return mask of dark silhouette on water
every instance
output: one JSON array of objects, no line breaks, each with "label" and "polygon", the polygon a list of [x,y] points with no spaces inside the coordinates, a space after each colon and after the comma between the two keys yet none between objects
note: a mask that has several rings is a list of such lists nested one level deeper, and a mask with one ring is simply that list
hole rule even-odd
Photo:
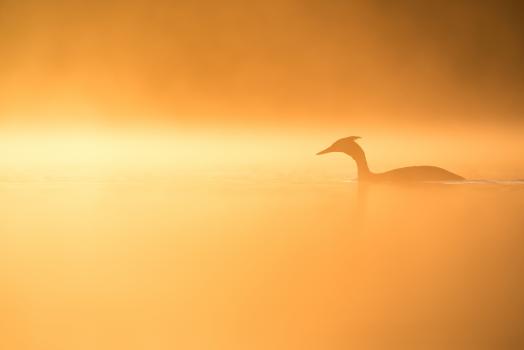
[{"label": "dark silhouette on water", "polygon": [[369,168],[365,154],[362,148],[354,141],[361,137],[356,136],[342,138],[326,149],[318,153],[318,155],[334,152],[339,152],[347,154],[354,159],[357,165],[359,181],[390,181],[394,182],[409,181],[455,181],[464,180],[464,178],[445,169],[433,166],[413,166],[395,169],[382,173],[373,173]]}]

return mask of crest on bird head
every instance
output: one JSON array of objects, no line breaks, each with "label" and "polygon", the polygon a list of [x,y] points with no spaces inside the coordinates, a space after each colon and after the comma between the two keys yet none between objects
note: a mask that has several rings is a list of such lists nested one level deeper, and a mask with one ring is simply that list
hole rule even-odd
[{"label": "crest on bird head", "polygon": [[356,144],[355,140],[362,138],[359,136],[350,136],[348,137],[342,138],[338,140],[329,147],[322,151],[317,153],[317,155],[334,152],[342,152],[347,153],[351,151],[355,148],[361,148]]}]

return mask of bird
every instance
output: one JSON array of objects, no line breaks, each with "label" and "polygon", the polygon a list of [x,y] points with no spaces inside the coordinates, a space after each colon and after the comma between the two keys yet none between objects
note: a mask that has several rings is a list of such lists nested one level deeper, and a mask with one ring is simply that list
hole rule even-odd
[{"label": "bird", "polygon": [[375,173],[370,170],[364,151],[356,141],[362,137],[356,136],[350,136],[338,140],[327,148],[317,153],[317,155],[321,155],[334,152],[339,152],[344,153],[353,158],[356,162],[358,174],[358,181],[379,182],[422,182],[445,181],[460,181],[466,179],[461,176],[442,168],[434,166],[412,166],[395,169],[381,173]]}]

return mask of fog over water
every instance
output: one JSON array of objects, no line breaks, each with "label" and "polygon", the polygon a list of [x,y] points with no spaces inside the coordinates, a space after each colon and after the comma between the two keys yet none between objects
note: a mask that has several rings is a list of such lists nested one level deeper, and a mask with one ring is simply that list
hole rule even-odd
[{"label": "fog over water", "polygon": [[[158,136],[141,141],[108,140],[101,136],[61,140],[56,137],[36,148],[6,137],[11,146],[18,145],[17,161],[2,157],[0,220],[0,263],[2,347],[11,349],[114,348],[253,349],[510,349],[522,344],[523,273],[524,183],[509,176],[461,183],[430,183],[414,185],[376,184],[363,185],[353,181],[354,163],[344,155],[314,156],[330,140],[327,135],[282,142],[282,138],[238,139],[228,136],[229,143],[204,144],[201,138],[169,142]],[[468,175],[470,171],[446,157],[431,161]],[[69,143],[71,153],[54,153],[57,147]],[[378,155],[391,151],[377,146]],[[374,142],[361,139],[364,148]],[[384,160],[374,167],[388,168]],[[179,149],[180,143],[196,148]],[[518,163],[506,162],[507,169]],[[402,159],[390,163],[404,164]]]},{"label": "fog over water", "polygon": [[307,120],[321,123],[346,121],[371,123],[424,122],[444,119],[449,122],[486,120],[513,121],[521,119],[524,82],[524,28],[519,15],[523,10],[521,2],[511,0],[399,1],[294,1],[217,1],[203,0],[186,3],[161,0],[65,1],[5,0],[0,2],[0,27],[2,59],[0,63],[0,114],[10,120],[60,120],[69,119],[108,120],[118,123],[131,119],[158,118],[200,124],[218,121],[228,124],[250,125],[257,121],[296,125]]},{"label": "fog over water", "polygon": [[[524,348],[524,221],[522,213],[524,206],[524,27],[522,2],[510,0],[397,0],[168,1],[164,0],[0,0],[0,349],[21,350],[209,349],[274,350],[509,350]],[[338,139],[356,135],[374,172],[415,165],[435,165],[465,177],[465,181],[406,184],[359,184],[354,160],[342,154],[315,155]]]}]

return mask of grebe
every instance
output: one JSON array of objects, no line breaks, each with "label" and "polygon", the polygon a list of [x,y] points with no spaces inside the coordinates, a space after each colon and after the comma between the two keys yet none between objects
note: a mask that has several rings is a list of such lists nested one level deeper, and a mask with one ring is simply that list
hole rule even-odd
[{"label": "grebe", "polygon": [[463,177],[441,168],[433,166],[413,166],[395,169],[382,173],[373,173],[369,168],[364,151],[356,142],[360,137],[356,136],[350,136],[339,140],[326,149],[318,153],[318,155],[334,152],[341,152],[347,154],[355,160],[357,167],[359,181],[390,181],[394,182],[409,181],[455,181],[464,180]]}]

